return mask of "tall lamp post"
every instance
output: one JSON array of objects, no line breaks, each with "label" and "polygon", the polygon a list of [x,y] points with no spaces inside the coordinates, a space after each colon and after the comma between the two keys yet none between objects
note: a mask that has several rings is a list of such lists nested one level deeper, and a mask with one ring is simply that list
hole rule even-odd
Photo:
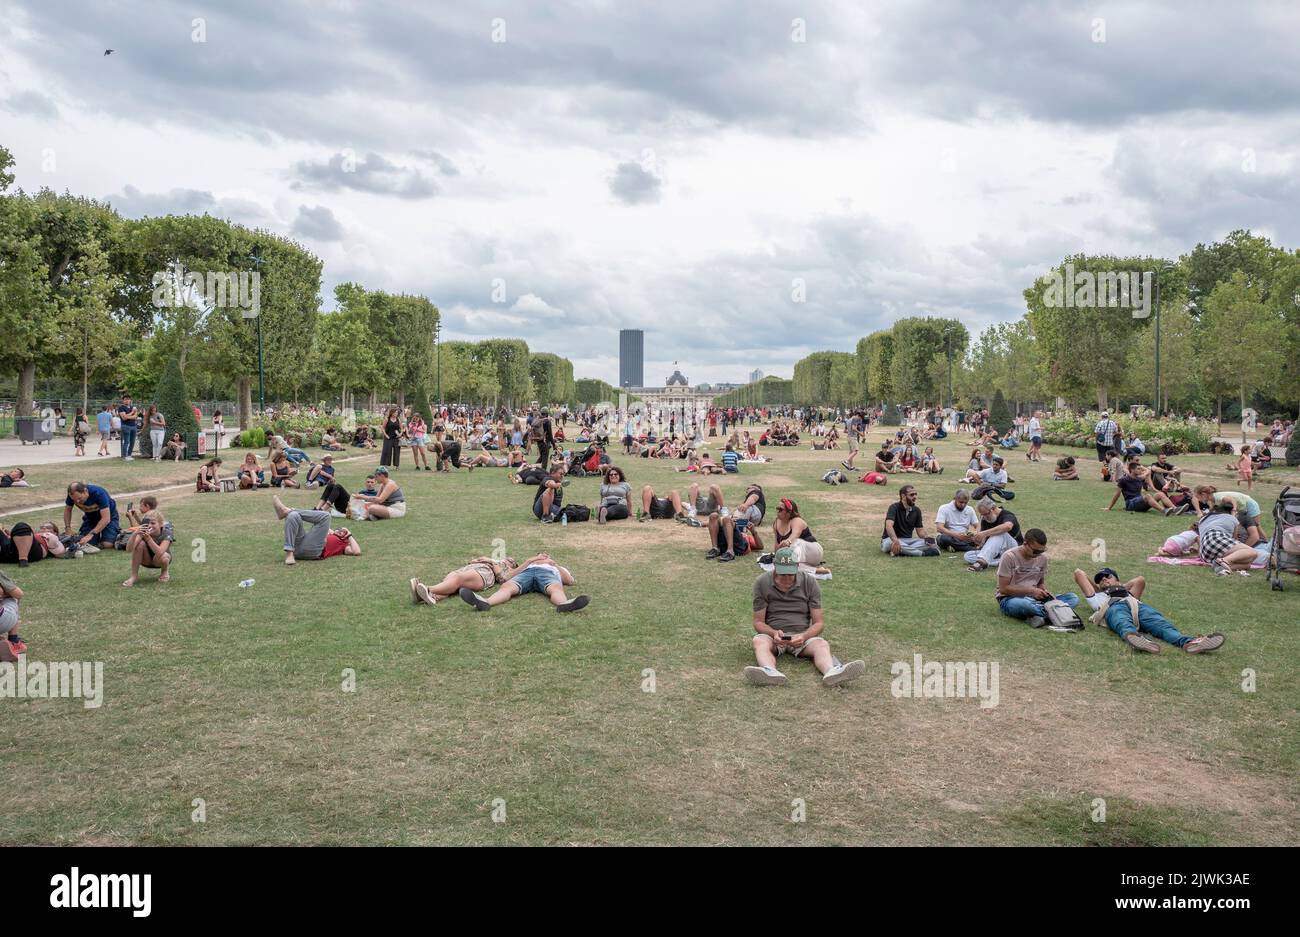
[{"label": "tall lamp post", "polygon": [[441,391],[441,353],[440,330],[440,319],[435,322],[433,337],[433,341],[435,345],[437,366],[437,387],[436,392],[438,405],[441,409],[442,398]]},{"label": "tall lamp post", "polygon": [[1160,309],[1161,275],[1172,268],[1171,264],[1165,263],[1157,267],[1153,274],[1154,334],[1154,404],[1153,411],[1158,418],[1161,409],[1160,354]]},{"label": "tall lamp post", "polygon": [[[259,417],[265,413],[264,380],[263,345],[260,309],[254,310],[256,322],[258,353],[259,392]],[[261,252],[260,245],[256,245],[251,255],[251,260],[255,272],[259,277],[264,261]]]}]

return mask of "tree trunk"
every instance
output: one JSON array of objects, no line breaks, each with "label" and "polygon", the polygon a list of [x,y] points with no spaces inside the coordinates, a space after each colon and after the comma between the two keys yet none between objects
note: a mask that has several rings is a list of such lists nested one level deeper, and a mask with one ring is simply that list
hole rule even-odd
[{"label": "tree trunk", "polygon": [[397,405],[400,410],[404,409],[406,401],[405,400],[405,391],[399,391],[397,394]]},{"label": "tree trunk", "polygon": [[251,425],[251,379],[242,375],[238,380],[238,391],[239,427],[241,431],[248,429]]},{"label": "tree trunk", "polygon": [[20,416],[32,415],[36,366],[34,362],[28,362],[19,370],[18,379],[18,396],[15,415]]},{"label": "tree trunk", "polygon": [[1105,411],[1109,409],[1108,387],[1100,384],[1097,388],[1097,397],[1099,410]]},{"label": "tree trunk", "polygon": [[1216,435],[1222,435],[1222,397],[1216,395],[1217,423]]},{"label": "tree trunk", "polygon": [[1245,422],[1246,400],[1246,392],[1244,386],[1240,387],[1241,411],[1241,440],[1244,445],[1247,441]]}]

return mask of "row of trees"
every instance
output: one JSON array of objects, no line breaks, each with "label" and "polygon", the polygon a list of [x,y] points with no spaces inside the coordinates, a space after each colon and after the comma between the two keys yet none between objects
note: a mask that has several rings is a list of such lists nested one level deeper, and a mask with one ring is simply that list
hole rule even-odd
[{"label": "row of trees", "polygon": [[265,388],[271,401],[338,395],[350,403],[359,394],[404,402],[410,394],[433,392],[439,377],[445,400],[516,404],[534,398],[552,402],[577,402],[572,362],[557,355],[531,352],[523,341],[445,342],[439,355],[436,339],[441,327],[439,309],[424,296],[389,293],[346,282],[335,289],[336,310],[321,311],[321,261],[299,243],[263,230],[254,230],[208,215],[124,219],[107,203],[43,189],[34,195],[13,188],[12,155],[0,146],[0,334],[5,337],[5,362],[17,370],[18,412],[31,412],[37,375],[79,385],[84,403],[92,390],[152,395],[168,362],[176,360],[191,391],[210,398],[237,397],[241,425],[249,425],[253,385],[259,374],[258,327],[260,323]]},{"label": "row of trees", "polygon": [[774,376],[767,376],[757,381],[744,385],[715,398],[715,405],[722,407],[760,407],[785,405],[794,403],[794,382],[789,379],[784,379]]},{"label": "row of trees", "polygon": [[[936,403],[951,401],[963,408],[990,405],[998,391],[1018,410],[1022,404],[1062,398],[1072,404],[1106,407],[1116,398],[1149,404],[1158,403],[1158,411],[1221,413],[1226,399],[1240,409],[1253,404],[1261,413],[1294,412],[1300,397],[1300,251],[1288,251],[1246,231],[1234,231],[1220,242],[1199,245],[1176,261],[1150,257],[1072,255],[1024,291],[1026,314],[1019,320],[990,325],[972,342],[964,325],[955,319],[907,318],[861,339],[853,352],[817,351],[796,363],[792,385],[793,403],[846,406],[893,401]],[[781,401],[765,399],[768,378],[719,397],[722,406]],[[1101,289],[1106,283],[1125,282],[1131,272],[1139,275],[1127,297]],[[1081,292],[1066,303],[1052,284],[1064,285],[1067,276]],[[1157,320],[1159,324],[1159,387],[1155,378]],[[1150,296],[1139,274],[1150,271]]]}]

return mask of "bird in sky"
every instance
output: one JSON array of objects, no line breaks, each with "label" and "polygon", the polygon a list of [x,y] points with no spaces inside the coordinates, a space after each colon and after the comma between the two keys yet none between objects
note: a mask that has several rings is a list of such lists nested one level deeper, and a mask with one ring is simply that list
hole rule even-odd
[{"label": "bird in sky", "polygon": [[103,54],[104,56],[108,56],[112,54],[116,50],[110,49],[106,49]]}]

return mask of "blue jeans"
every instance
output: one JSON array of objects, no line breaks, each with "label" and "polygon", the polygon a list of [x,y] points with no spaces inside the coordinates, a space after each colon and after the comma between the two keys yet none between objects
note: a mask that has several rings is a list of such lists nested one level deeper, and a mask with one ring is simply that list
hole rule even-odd
[{"label": "blue jeans", "polygon": [[[1042,602],[1025,596],[1014,596],[999,599],[999,607],[1004,615],[1023,620],[1034,616],[1045,617],[1045,610]],[[1071,607],[1076,607],[1080,599],[1075,593],[1066,593],[1055,596]]]},{"label": "blue jeans", "polygon": [[519,589],[520,596],[532,592],[545,593],[550,586],[561,584],[561,577],[553,567],[545,566],[530,566],[523,570],[512,578]]},{"label": "blue jeans", "polygon": [[121,429],[121,452],[123,459],[131,455],[135,442],[138,430],[133,426],[129,428],[124,424]]},{"label": "blue jeans", "polygon": [[284,450],[286,457],[290,463],[296,466],[302,462],[309,460],[308,454],[302,450],[294,447],[290,447],[286,446]]},{"label": "blue jeans", "polygon": [[1142,631],[1177,647],[1181,647],[1191,640],[1191,636],[1185,636],[1157,610],[1144,603],[1138,602],[1138,624],[1134,625],[1131,612],[1126,601],[1112,601],[1106,612],[1106,622],[1108,627],[1121,638],[1136,631]]},{"label": "blue jeans", "polygon": [[[114,517],[98,534],[93,535],[89,543],[96,546],[107,545],[111,547],[119,537],[120,531],[119,521]],[[100,520],[100,516],[97,512],[92,514],[83,514],[83,519],[77,536],[81,537],[91,533]]]}]

